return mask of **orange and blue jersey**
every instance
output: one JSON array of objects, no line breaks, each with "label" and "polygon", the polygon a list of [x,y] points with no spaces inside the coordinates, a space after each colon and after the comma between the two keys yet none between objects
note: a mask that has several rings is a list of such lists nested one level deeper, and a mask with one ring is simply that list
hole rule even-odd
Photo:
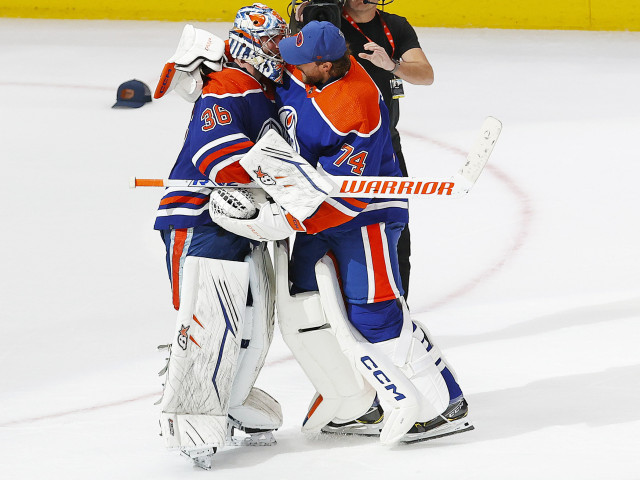
[{"label": "orange and blue jersey", "polygon": [[[332,80],[320,87],[305,85],[300,71],[289,65],[284,76],[283,85],[276,89],[276,101],[280,123],[285,129],[290,143],[310,164],[330,175],[343,176],[401,176],[399,165],[394,153],[390,137],[388,111],[375,84],[363,68],[351,56],[351,65],[348,73],[343,77]],[[342,230],[383,222],[408,223],[408,203],[405,199],[339,198],[328,198],[304,224],[308,233],[315,233],[329,229]]]},{"label": "orange and blue jersey", "polygon": [[[183,146],[169,176],[170,179],[211,180],[217,182],[230,182],[249,183],[251,179],[238,162],[264,133],[267,129],[276,127],[276,113],[272,89],[266,92],[262,84],[242,69],[228,65],[221,71],[210,75],[201,95],[195,103]],[[154,228],[158,230],[188,228],[211,223],[208,211],[210,188],[191,189],[171,188],[166,189],[158,209]]]}]

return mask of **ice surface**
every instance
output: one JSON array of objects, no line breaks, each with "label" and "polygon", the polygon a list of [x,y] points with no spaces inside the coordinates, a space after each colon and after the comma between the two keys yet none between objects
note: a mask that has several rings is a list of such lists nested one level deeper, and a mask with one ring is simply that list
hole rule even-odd
[{"label": "ice surface", "polygon": [[[239,448],[218,453],[212,473],[195,470],[179,455],[165,451],[156,420],[162,358],[155,346],[167,342],[174,323],[160,237],[152,228],[159,189],[128,190],[129,176],[165,177],[179,152],[191,106],[174,94],[135,110],[111,109],[118,84],[136,77],[154,88],[166,59],[174,53],[183,24],[152,22],[65,21],[0,19],[0,126],[2,230],[0,291],[3,349],[0,355],[0,476],[4,479],[165,479],[209,475],[216,478],[321,479],[331,478],[638,479],[640,436],[640,207],[638,138],[640,134],[640,33],[419,29],[420,41],[437,74],[433,87],[405,86],[400,127],[410,172],[415,176],[456,171],[486,115],[498,117],[505,127],[486,170],[464,200],[412,200],[413,269],[410,304],[415,317],[426,322],[460,376],[476,431],[417,445],[385,448],[368,438],[306,438],[299,429],[313,390],[277,333],[259,384],[282,403],[285,419],[275,447]],[[224,37],[228,24],[197,24]]]}]

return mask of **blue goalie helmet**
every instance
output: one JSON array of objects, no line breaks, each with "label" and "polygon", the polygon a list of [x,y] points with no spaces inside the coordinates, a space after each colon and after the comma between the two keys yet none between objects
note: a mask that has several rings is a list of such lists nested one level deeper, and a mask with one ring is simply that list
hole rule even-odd
[{"label": "blue goalie helmet", "polygon": [[281,39],[288,35],[288,25],[276,11],[260,3],[255,3],[251,6],[243,7],[237,12],[233,27],[229,33],[229,41],[230,53],[233,58],[242,60],[250,64],[265,76],[277,83],[281,83],[284,70],[284,63],[280,56],[277,45]]}]

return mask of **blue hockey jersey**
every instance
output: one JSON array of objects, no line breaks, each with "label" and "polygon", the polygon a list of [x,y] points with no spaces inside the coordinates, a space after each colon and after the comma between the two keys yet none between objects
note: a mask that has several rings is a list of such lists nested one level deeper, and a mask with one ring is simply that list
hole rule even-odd
[{"label": "blue hockey jersey", "polygon": [[[218,182],[232,182],[249,183],[251,179],[238,162],[241,158],[267,130],[276,126],[276,113],[272,89],[266,93],[263,85],[245,71],[234,66],[226,66],[223,70],[210,75],[201,95],[195,103],[183,146],[169,177],[171,179],[181,179],[212,180]],[[166,189],[158,209],[154,228],[158,230],[172,228],[180,229],[211,223],[208,211],[210,188],[184,189],[170,187]]]},{"label": "blue hockey jersey", "polygon": [[[345,76],[331,81],[320,88],[303,84],[301,72],[288,65],[282,87],[276,88],[276,101],[280,123],[285,129],[290,143],[311,165],[322,168],[327,174],[339,176],[402,176],[393,148],[390,135],[388,111],[374,82],[362,67],[351,56],[351,68]],[[403,199],[339,198],[328,198],[304,224],[308,233],[316,233],[330,228],[349,229],[381,222],[408,222],[408,201]]]}]

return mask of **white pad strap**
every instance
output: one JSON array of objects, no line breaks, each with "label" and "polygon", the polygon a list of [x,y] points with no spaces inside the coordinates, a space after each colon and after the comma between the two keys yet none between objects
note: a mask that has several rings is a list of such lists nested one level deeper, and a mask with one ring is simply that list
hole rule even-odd
[{"label": "white pad strap", "polygon": [[319,172],[302,157],[274,130],[269,130],[250,150],[239,162],[257,184],[261,186],[276,202],[299,220],[303,221],[316,211],[332,190],[332,184],[322,177]]},{"label": "white pad strap", "polygon": [[280,330],[287,345],[313,385],[323,398],[310,412],[302,430],[306,432],[319,432],[322,427],[333,420],[346,421],[353,420],[367,411],[375,397],[375,391],[367,384],[356,370],[351,359],[346,357],[343,352],[323,314],[323,307],[318,292],[305,292],[293,296],[289,296],[288,267],[288,251],[284,242],[277,242],[274,249],[277,287],[277,305]]},{"label": "white pad strap", "polygon": [[[232,262],[196,257],[186,257],[183,267],[180,305],[161,405],[162,413],[212,416],[212,428],[223,423],[221,419],[226,419],[231,391],[240,347],[249,278],[248,265],[243,262]],[[180,442],[186,442],[184,435],[175,432],[176,425],[174,421],[174,437]],[[163,432],[171,430],[170,425],[162,425]],[[218,433],[224,438],[227,428]],[[168,445],[173,447],[173,443],[167,438]]]}]

